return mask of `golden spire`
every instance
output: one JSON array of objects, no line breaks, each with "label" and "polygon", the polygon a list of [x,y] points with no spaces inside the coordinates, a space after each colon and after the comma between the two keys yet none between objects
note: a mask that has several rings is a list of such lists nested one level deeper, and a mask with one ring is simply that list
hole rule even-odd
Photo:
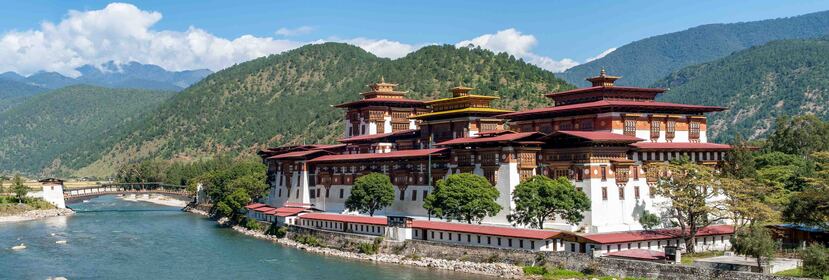
[{"label": "golden spire", "polygon": [[475,88],[466,87],[462,85],[460,85],[450,89],[450,92],[452,92],[454,97],[468,96],[470,91],[474,89]]},{"label": "golden spire", "polygon": [[603,68],[602,67],[599,76],[588,78],[586,80],[591,82],[592,86],[595,87],[599,86],[606,87],[610,87],[614,86],[614,81],[622,77],[616,76],[608,76],[605,69]]}]

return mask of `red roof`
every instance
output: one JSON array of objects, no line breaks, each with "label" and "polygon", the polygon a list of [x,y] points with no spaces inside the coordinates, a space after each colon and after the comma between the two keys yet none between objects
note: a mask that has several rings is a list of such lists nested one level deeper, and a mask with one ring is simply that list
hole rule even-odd
[{"label": "red roof", "polygon": [[541,134],[537,132],[524,132],[522,133],[507,133],[494,136],[478,136],[472,137],[458,138],[438,143],[435,145],[446,145],[469,144],[475,143],[496,142],[503,142],[514,141],[526,138],[532,136]]},{"label": "red roof", "polygon": [[469,224],[444,222],[417,220],[412,221],[412,228],[417,228],[433,230],[449,231],[467,233],[500,236],[517,238],[540,239],[540,240],[552,238],[562,233],[558,231],[544,230],[527,229],[507,227],[489,226]]},{"label": "red roof", "polygon": [[671,143],[663,142],[638,142],[630,145],[641,150],[694,150],[715,151],[730,150],[731,146],[726,144],[706,143],[693,143],[669,142]]},{"label": "red roof", "polygon": [[331,214],[329,213],[307,213],[300,216],[299,215],[300,219],[317,220],[330,221],[341,222],[356,223],[378,225],[387,225],[387,217],[376,217],[356,215]]},{"label": "red roof", "polygon": [[615,86],[610,87],[600,86],[594,86],[592,87],[588,87],[559,92],[550,93],[546,94],[547,97],[551,97],[567,95],[579,93],[591,92],[598,91],[607,91],[611,92],[615,91],[620,92],[641,92],[660,93],[665,91],[665,89],[659,88],[641,88],[637,87]]},{"label": "red roof", "polygon": [[253,211],[266,213],[277,209],[269,206],[262,206],[264,207],[259,207],[251,210],[253,210]]},{"label": "red roof", "polygon": [[283,217],[292,216],[297,214],[306,210],[306,209],[302,208],[290,207],[282,207],[278,208],[274,208],[270,211],[266,211],[265,214],[269,215],[273,215]]},{"label": "red roof", "polygon": [[284,207],[303,208],[308,208],[314,205],[313,204],[294,202],[286,202],[282,204]]},{"label": "red roof", "polygon": [[660,109],[671,110],[678,110],[692,112],[709,112],[726,110],[722,107],[697,105],[691,105],[650,101],[611,100],[601,100],[597,101],[541,108],[504,114],[498,116],[499,118],[508,119],[531,116],[569,113],[589,109],[599,109],[619,107],[625,108],[656,110]]},{"label": "red roof", "polygon": [[[624,243],[642,241],[657,240],[672,239],[681,237],[680,230],[677,228],[672,228],[668,229],[648,230],[635,231],[617,232],[590,234],[580,236],[593,243],[601,244]],[[731,225],[712,225],[699,230],[697,236],[701,237],[704,236],[730,234],[734,234],[734,227]]]},{"label": "red roof", "polygon": [[646,260],[664,260],[666,257],[665,253],[661,251],[657,251],[642,249],[630,249],[628,250],[618,251],[607,253],[607,256],[619,257],[635,259]]},{"label": "red roof", "polygon": [[333,106],[339,108],[348,107],[352,107],[358,105],[381,104],[397,104],[414,105],[420,107],[426,107],[426,102],[419,100],[408,99],[402,98],[369,98],[345,103]]},{"label": "red roof", "polygon": [[246,205],[245,208],[250,209],[254,209],[262,207],[267,206],[266,204],[258,203],[251,203],[253,204]]},{"label": "red roof", "polygon": [[551,135],[562,134],[585,139],[590,141],[599,142],[636,142],[644,140],[633,136],[631,136],[604,131],[557,131]]},{"label": "red roof", "polygon": [[394,132],[378,134],[363,135],[346,138],[339,139],[338,141],[344,143],[375,140],[380,139],[387,137],[392,136],[402,135],[418,131],[418,129],[408,129],[410,130],[405,130]]},{"label": "red roof", "polygon": [[268,159],[277,159],[296,158],[304,158],[310,155],[322,152],[325,153],[329,153],[326,151],[322,150],[318,150],[314,150],[300,151],[290,152],[282,154],[275,155],[267,158]]},{"label": "red roof", "polygon": [[370,153],[348,154],[328,155],[319,157],[308,161],[309,162],[322,162],[345,161],[361,160],[384,159],[409,158],[416,157],[424,157],[433,154],[438,154],[448,149],[446,148],[437,148],[433,149],[427,149],[405,150],[394,151],[386,153]]}]

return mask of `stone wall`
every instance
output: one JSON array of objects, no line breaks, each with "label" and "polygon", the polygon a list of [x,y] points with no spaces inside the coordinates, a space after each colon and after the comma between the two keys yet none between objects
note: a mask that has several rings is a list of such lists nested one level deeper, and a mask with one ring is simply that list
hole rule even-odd
[{"label": "stone wall", "polygon": [[[286,237],[292,239],[299,235],[312,235],[316,237],[323,247],[328,247],[342,250],[356,252],[360,243],[372,243],[378,237],[351,233],[331,231],[301,227],[297,226],[289,225],[289,230]],[[382,247],[390,247],[401,244],[400,242],[384,241]]]}]

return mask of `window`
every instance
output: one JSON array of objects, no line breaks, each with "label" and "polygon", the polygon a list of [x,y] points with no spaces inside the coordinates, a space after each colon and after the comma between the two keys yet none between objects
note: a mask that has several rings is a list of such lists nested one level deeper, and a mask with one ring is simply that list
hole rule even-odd
[{"label": "window", "polygon": [[640,171],[639,170],[639,166],[633,166],[633,180],[638,181],[639,179],[639,175]]},{"label": "window", "polygon": [[491,244],[491,237],[488,236],[487,239],[487,244]]},{"label": "window", "polygon": [[326,199],[327,198],[329,197],[330,191],[329,193],[330,188],[326,188],[325,195]]},{"label": "window", "polygon": [[524,243],[523,240],[519,240],[519,248],[523,248],[524,247]]},{"label": "window", "polygon": [[344,196],[344,189],[341,188],[339,192],[339,197],[341,200]]},{"label": "window", "polygon": [[601,179],[602,181],[606,181],[607,179],[607,168],[606,166],[602,166],[601,169]]},{"label": "window", "polygon": [[580,130],[586,130],[588,131],[593,130],[593,120],[589,120],[589,119],[587,120],[581,120],[580,125]]},{"label": "window", "polygon": [[667,120],[666,133],[666,139],[670,141],[672,139],[675,137],[676,121],[672,119],[668,119],[670,120]]},{"label": "window", "polygon": [[559,130],[571,130],[572,128],[572,123],[568,121],[567,122],[563,122],[559,124]]},{"label": "window", "polygon": [[316,195],[316,191],[313,189],[311,189],[310,192],[310,198],[312,199],[316,198],[315,193]]},{"label": "window", "polygon": [[636,120],[632,119],[628,119],[624,120],[624,129],[623,134],[626,135],[631,136],[635,136],[636,134]]},{"label": "window", "polygon": [[602,198],[603,200],[607,200],[607,187],[602,187]]},{"label": "window", "polygon": [[501,243],[501,239],[499,236],[497,239],[497,245],[500,246],[501,246],[502,242]]},{"label": "window", "polygon": [[399,192],[400,196],[399,194],[399,200],[402,201],[404,200],[405,196],[405,192],[404,190],[400,190]]},{"label": "window", "polygon": [[439,235],[439,239],[441,239],[442,241],[443,237],[443,232],[440,232]]},{"label": "window", "polygon": [[481,237],[479,234],[477,237],[477,243],[480,244],[481,242]]},{"label": "window", "polygon": [[655,141],[655,140],[659,138],[660,134],[661,127],[660,126],[661,122],[657,120],[653,120],[652,122],[651,120],[651,128],[650,132],[651,136],[651,139]]},{"label": "window", "polygon": [[700,122],[698,121],[694,121],[692,120],[689,125],[689,139],[694,140],[699,140],[700,136]]},{"label": "window", "polygon": [[508,247],[512,247],[513,245],[512,246],[513,241],[512,243],[513,240],[511,238],[509,239],[508,240]]},{"label": "window", "polygon": [[640,199],[640,197],[639,186],[634,186],[634,191],[635,199]]},{"label": "window", "polygon": [[425,201],[425,197],[426,198],[428,194],[428,190],[423,190],[423,198]]},{"label": "window", "polygon": [[619,187],[618,190],[619,194],[619,198],[620,200],[624,200],[625,198],[625,191],[624,187]]},{"label": "window", "polygon": [[321,191],[322,190],[318,188],[316,191],[316,197],[320,197]]},{"label": "window", "polygon": [[583,169],[577,168],[576,171],[576,180],[579,181],[583,181],[583,176],[584,174]]},{"label": "window", "polygon": [[417,199],[417,192],[416,190],[412,190],[412,196],[411,200],[414,201],[418,200]]},{"label": "window", "polygon": [[471,243],[471,235],[469,234],[467,234],[467,243]]},{"label": "window", "polygon": [[278,197],[281,197],[282,195],[282,191],[281,187],[278,191]]}]

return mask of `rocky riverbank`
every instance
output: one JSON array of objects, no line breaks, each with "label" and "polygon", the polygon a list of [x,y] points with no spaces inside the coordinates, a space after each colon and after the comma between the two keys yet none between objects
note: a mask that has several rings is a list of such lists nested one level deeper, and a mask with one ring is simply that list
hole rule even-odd
[{"label": "rocky riverbank", "polygon": [[[260,239],[272,241],[281,245],[295,248],[318,254],[360,260],[384,263],[416,266],[436,269],[449,270],[466,273],[480,274],[505,278],[516,279],[525,278],[521,267],[514,265],[502,263],[478,263],[466,261],[449,260],[429,258],[426,257],[413,259],[400,255],[379,253],[372,255],[344,251],[331,248],[317,247],[302,244],[287,238],[277,238],[271,235],[266,235],[260,232],[247,229],[238,225],[232,227],[232,229],[245,235]],[[185,211],[205,216],[209,215],[206,212],[189,207],[185,209]],[[222,219],[217,222],[221,224],[226,224],[227,219]]]},{"label": "rocky riverbank", "polygon": [[20,214],[5,216],[0,216],[0,223],[11,222],[16,222],[33,220],[50,217],[61,216],[69,216],[75,213],[70,209],[46,209],[44,210],[31,210]]}]

